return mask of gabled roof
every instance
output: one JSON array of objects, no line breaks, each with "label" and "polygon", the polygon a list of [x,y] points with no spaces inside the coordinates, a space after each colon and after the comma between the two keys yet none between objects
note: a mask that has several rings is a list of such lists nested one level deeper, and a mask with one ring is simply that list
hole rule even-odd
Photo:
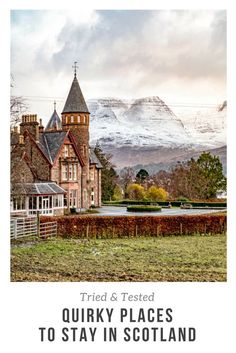
[{"label": "gabled roof", "polygon": [[45,129],[46,131],[49,130],[60,130],[62,128],[62,124],[60,119],[56,111],[56,109],[54,109],[54,111]]},{"label": "gabled roof", "polygon": [[103,167],[100,161],[96,155],[93,149],[90,149],[90,162],[91,164],[95,164],[97,168],[103,168]]},{"label": "gabled roof", "polygon": [[[24,133],[24,138],[29,137],[31,141],[36,147],[40,152],[43,157],[49,164],[50,166],[51,161],[47,154],[45,152],[40,143],[41,142],[36,142],[34,138],[28,130],[27,129]],[[40,138],[40,133],[39,135],[39,140]]]},{"label": "gabled roof", "polygon": [[63,130],[59,131],[45,131],[44,133],[40,134],[39,141],[39,146],[50,161],[53,165],[53,163],[62,145],[67,134],[67,131],[61,131]]},{"label": "gabled roof", "polygon": [[88,109],[81,90],[77,79],[76,74],[75,76],[71,86],[66,102],[63,110],[62,113],[89,113],[89,111]]},{"label": "gabled roof", "polygon": [[84,166],[84,162],[77,147],[75,142],[74,137],[70,130],[65,131],[61,130],[57,131],[46,131],[41,134],[40,133],[39,142],[39,146],[43,152],[45,154],[52,164],[54,163],[62,147],[67,136],[69,137],[76,152],[76,153],[81,165]]}]

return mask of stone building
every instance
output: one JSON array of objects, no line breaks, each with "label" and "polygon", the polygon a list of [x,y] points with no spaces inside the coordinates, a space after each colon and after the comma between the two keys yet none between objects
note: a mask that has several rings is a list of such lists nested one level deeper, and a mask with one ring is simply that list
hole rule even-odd
[{"label": "stone building", "polygon": [[63,213],[65,208],[79,210],[101,205],[101,164],[93,150],[89,145],[89,125],[90,115],[79,84],[75,70],[74,78],[62,112],[62,117],[60,120],[54,103],[54,111],[45,128],[42,125],[42,120],[38,121],[37,115],[23,115],[19,133],[16,129],[12,132],[11,171],[12,197],[12,211],[26,210],[28,214],[39,212],[45,214],[59,214]]}]

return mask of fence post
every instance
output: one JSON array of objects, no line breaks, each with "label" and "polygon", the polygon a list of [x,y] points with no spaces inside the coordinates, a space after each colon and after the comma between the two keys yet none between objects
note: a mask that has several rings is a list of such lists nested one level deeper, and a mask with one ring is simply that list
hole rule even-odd
[{"label": "fence post", "polygon": [[87,225],[86,228],[86,238],[90,237],[89,236],[89,225]]},{"label": "fence post", "polygon": [[135,228],[135,237],[137,237],[138,233],[138,225],[136,225]]},{"label": "fence post", "polygon": [[180,235],[182,235],[183,231],[182,232],[183,228],[182,230],[183,226],[182,228],[182,223],[180,223]]},{"label": "fence post", "polygon": [[37,213],[37,237],[40,237],[40,214],[38,210]]},{"label": "fence post", "polygon": [[17,239],[17,219],[15,219],[13,220],[14,228],[14,239]]}]

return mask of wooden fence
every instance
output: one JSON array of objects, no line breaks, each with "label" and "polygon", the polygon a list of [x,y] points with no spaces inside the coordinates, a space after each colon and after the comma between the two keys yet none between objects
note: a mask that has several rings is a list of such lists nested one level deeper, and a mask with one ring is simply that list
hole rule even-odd
[{"label": "wooden fence", "polygon": [[54,221],[46,222],[41,222],[39,217],[35,216],[28,216],[26,217],[11,217],[10,222],[10,238],[12,239],[16,239],[24,237],[34,236],[43,237],[47,237],[56,236],[57,234],[57,223],[54,219]]}]

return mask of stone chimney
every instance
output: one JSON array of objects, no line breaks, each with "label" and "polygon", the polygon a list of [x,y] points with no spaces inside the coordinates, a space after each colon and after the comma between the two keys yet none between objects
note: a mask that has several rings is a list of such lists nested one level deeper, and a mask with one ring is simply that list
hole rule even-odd
[{"label": "stone chimney", "polygon": [[44,131],[44,126],[42,124],[42,120],[40,117],[39,122],[39,133],[45,132]]},{"label": "stone chimney", "polygon": [[37,120],[37,115],[35,114],[31,114],[27,115],[22,115],[22,121],[20,125],[20,134],[23,135],[25,131],[28,131],[37,142],[39,141],[39,124]]},{"label": "stone chimney", "polygon": [[20,145],[24,145],[24,136],[23,135],[19,135],[19,143]]}]

